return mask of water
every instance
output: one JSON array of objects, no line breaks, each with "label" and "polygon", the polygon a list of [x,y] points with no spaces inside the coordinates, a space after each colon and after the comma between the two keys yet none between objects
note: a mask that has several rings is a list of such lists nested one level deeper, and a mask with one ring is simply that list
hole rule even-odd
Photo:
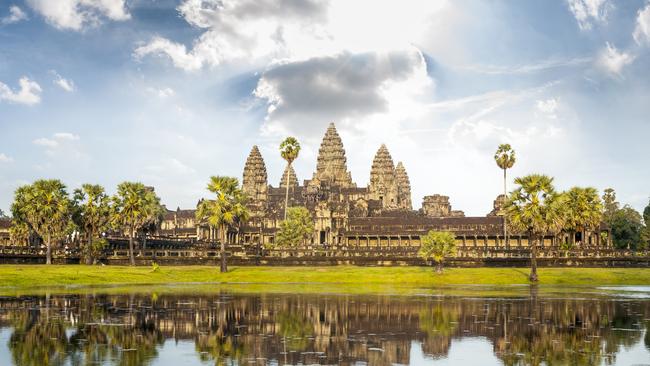
[{"label": "water", "polygon": [[471,287],[413,291],[405,295],[343,295],[330,288],[327,294],[313,294],[319,289],[292,291],[290,286],[262,293],[256,288],[249,291],[243,286],[237,289],[211,288],[113,289],[80,291],[74,288],[74,294],[55,292],[29,296],[0,297],[0,365],[269,365],[300,364],[388,365],[402,364],[425,365],[526,365],[530,364],[619,365],[650,365],[650,287],[622,287],[558,289],[518,287],[498,288]]}]

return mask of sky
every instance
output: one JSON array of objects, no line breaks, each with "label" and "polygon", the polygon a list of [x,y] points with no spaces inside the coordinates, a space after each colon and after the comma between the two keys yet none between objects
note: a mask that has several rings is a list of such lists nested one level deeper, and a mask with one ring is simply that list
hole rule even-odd
[{"label": "sky", "polygon": [[423,196],[437,193],[449,196],[453,208],[478,217],[490,212],[494,198],[502,191],[502,174],[492,158],[499,143],[511,143],[518,159],[509,173],[509,188],[514,177],[537,172],[553,176],[558,190],[579,186],[616,189],[618,201],[642,210],[650,198],[650,173],[647,148],[650,125],[650,0],[487,1],[275,0],[0,0],[0,210],[8,211],[16,188],[40,178],[58,178],[65,182],[70,191],[84,183],[103,184],[111,194],[120,181],[140,181],[155,188],[167,208],[193,208],[201,197],[208,197],[205,187],[211,174],[241,177],[244,163],[252,145],[258,145],[265,160],[270,184],[277,186],[285,166],[277,147],[286,136],[297,136],[303,148],[294,166],[299,180],[310,179],[315,170],[318,147],[329,122],[335,122],[346,149],[349,170],[358,186],[367,186],[373,155],[385,142],[395,163],[402,161],[410,177],[414,206],[419,209]]}]

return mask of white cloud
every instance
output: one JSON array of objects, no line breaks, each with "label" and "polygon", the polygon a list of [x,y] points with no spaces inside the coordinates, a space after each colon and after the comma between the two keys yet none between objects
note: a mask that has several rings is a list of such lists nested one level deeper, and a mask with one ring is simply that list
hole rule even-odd
[{"label": "white cloud", "polygon": [[620,51],[618,50],[608,42],[600,54],[597,61],[597,65],[608,74],[613,77],[621,77],[623,69],[626,65],[630,64],[635,60],[635,56],[629,53]]},{"label": "white cloud", "polygon": [[6,16],[0,19],[0,24],[4,24],[4,25],[16,23],[25,20],[29,19],[28,18],[27,14],[19,7],[15,5],[11,5],[9,9],[9,15]]},{"label": "white cloud", "polygon": [[41,100],[40,93],[41,95],[42,90],[39,84],[31,80],[27,77],[22,77],[19,82],[20,89],[16,92],[12,91],[10,87],[0,81],[0,101],[4,100],[15,103],[30,105],[38,104]]},{"label": "white cloud", "polygon": [[457,69],[486,74],[491,75],[506,75],[527,74],[554,69],[565,67],[569,67],[580,66],[593,61],[592,57],[577,57],[579,58],[563,59],[559,59],[555,58],[527,64],[508,66],[485,65],[451,66]]},{"label": "white cloud", "polygon": [[81,138],[77,135],[70,133],[64,132],[54,133],[53,136],[54,138],[60,141],[62,140],[75,141],[80,139]]},{"label": "white cloud", "polygon": [[0,153],[0,163],[9,163],[15,161],[11,157],[4,154],[5,153]]},{"label": "white cloud", "polygon": [[126,0],[58,0],[54,1],[50,0],[26,0],[27,4],[35,11],[44,17],[50,24],[59,29],[66,29],[78,31],[82,30],[88,26],[95,26],[101,23],[101,19],[105,18],[116,21],[123,21],[131,18],[126,8]]},{"label": "white cloud", "polygon": [[159,88],[151,87],[147,87],[146,89],[148,93],[149,93],[158,97],[162,99],[167,98],[172,96],[176,93],[175,92],[172,88],[168,87]]},{"label": "white cloud", "polygon": [[555,116],[555,112],[557,111],[558,104],[557,99],[553,98],[545,100],[538,100],[536,104],[539,111],[546,114],[550,116]]},{"label": "white cloud", "polygon": [[36,138],[38,139],[32,140],[33,144],[46,147],[50,153],[55,149],[60,147],[68,142],[77,141],[81,138],[79,136],[71,133],[65,132],[59,132],[53,134],[50,138],[46,137]]},{"label": "white cloud", "polygon": [[[138,60],[148,55],[161,55],[170,59],[174,66],[189,71],[195,71],[207,66],[216,66],[228,62],[239,61],[250,64],[262,61],[302,61],[310,58],[337,54],[345,51],[354,53],[369,52],[383,52],[415,44],[425,33],[426,25],[431,22],[431,15],[447,5],[447,1],[425,2],[410,0],[404,1],[397,7],[392,2],[332,0],[311,0],[307,1],[277,0],[185,0],[178,8],[181,15],[188,23],[205,31],[190,47],[158,36],[154,37],[151,41],[135,49],[134,56]],[[365,14],[361,27],[359,14]]]},{"label": "white cloud", "polygon": [[45,138],[39,138],[32,141],[36,145],[52,148],[57,148],[55,147],[59,146],[59,142],[53,139]]},{"label": "white cloud", "polygon": [[635,41],[639,44],[646,43],[650,43],[650,2],[643,9],[639,10],[637,18],[636,25],[633,35]]},{"label": "white cloud", "polygon": [[594,22],[601,23],[605,23],[609,12],[614,6],[607,0],[567,0],[570,9],[578,23],[579,28],[582,30],[590,30],[592,27]]},{"label": "white cloud", "polygon": [[69,79],[64,78],[54,70],[50,71],[53,75],[55,79],[54,78],[54,83],[60,87],[62,89],[68,92],[72,92],[75,90],[75,86],[73,81]]}]

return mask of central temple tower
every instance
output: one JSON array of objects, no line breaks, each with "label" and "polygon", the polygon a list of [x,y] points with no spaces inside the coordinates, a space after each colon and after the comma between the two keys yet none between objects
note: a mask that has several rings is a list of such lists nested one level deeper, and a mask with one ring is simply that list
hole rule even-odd
[{"label": "central temple tower", "polygon": [[321,182],[327,181],[332,185],[336,185],[344,188],[356,186],[352,181],[351,174],[347,169],[347,165],[345,151],[340,137],[333,123],[331,123],[327,130],[320,146],[317,161],[317,167],[310,185],[320,185]]}]

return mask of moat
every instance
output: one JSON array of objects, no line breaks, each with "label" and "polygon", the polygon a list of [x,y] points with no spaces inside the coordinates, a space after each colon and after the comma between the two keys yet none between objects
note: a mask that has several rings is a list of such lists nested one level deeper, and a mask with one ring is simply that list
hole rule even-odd
[{"label": "moat", "polygon": [[335,294],[335,288],[323,289],[328,294],[294,293],[285,286],[261,294],[257,288],[242,286],[237,290],[230,289],[169,287],[160,290],[137,287],[124,289],[83,290],[68,294],[57,291],[35,295],[5,296],[0,298],[0,365],[186,365],[301,364],[386,365],[401,364],[508,365],[549,364],[622,365],[650,363],[650,287],[559,288],[518,286],[504,287],[474,287],[414,290],[412,295],[361,295]]}]

